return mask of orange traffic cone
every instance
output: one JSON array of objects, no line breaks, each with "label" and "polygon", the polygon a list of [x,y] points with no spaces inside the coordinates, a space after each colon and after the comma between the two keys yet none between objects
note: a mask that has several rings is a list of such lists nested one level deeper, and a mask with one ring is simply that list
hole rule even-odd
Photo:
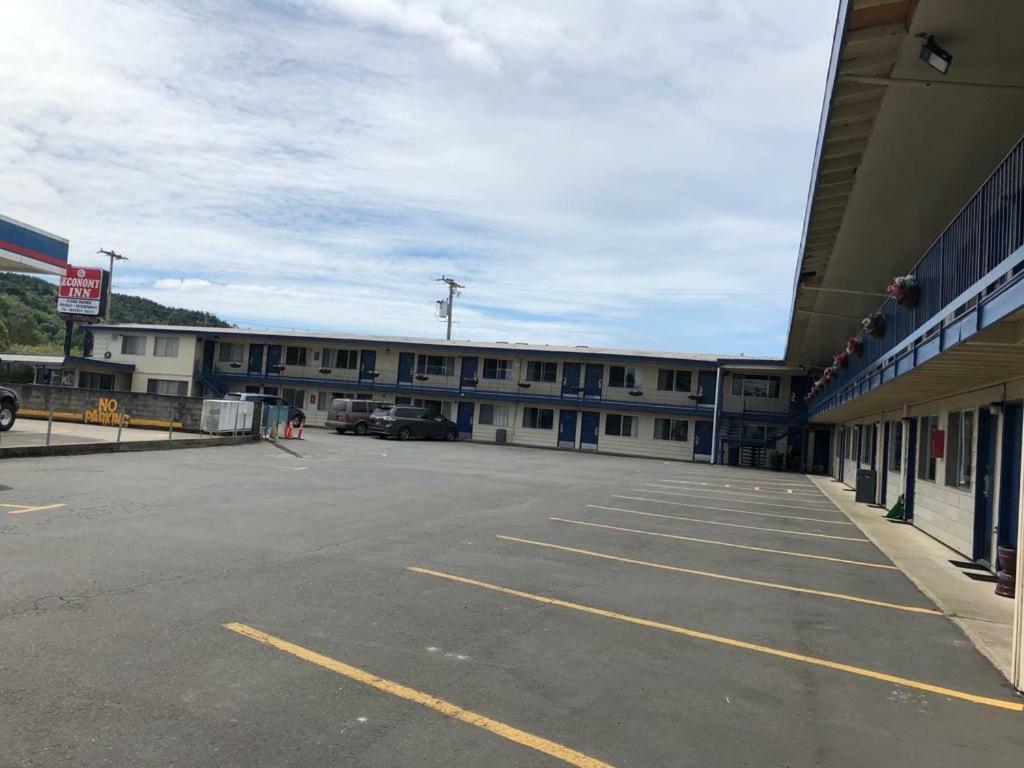
[{"label": "orange traffic cone", "polygon": [[296,439],[302,440],[302,437],[303,424],[304,423],[300,422],[297,429]]},{"label": "orange traffic cone", "polygon": [[290,422],[286,422],[284,437],[286,439],[292,439],[292,426]]}]

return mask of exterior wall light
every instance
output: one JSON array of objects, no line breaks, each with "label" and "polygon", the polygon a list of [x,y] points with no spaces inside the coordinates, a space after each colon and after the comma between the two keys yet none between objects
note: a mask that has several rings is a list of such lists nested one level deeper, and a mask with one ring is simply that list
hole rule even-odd
[{"label": "exterior wall light", "polygon": [[947,74],[953,58],[952,54],[941,47],[935,42],[934,36],[928,35],[920,50],[920,59],[943,75]]}]

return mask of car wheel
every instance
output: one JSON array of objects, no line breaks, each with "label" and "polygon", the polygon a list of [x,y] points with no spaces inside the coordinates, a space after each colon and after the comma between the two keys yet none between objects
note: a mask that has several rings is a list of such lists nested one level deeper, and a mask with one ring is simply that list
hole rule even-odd
[{"label": "car wheel", "polygon": [[399,440],[408,440],[412,436],[412,432],[409,427],[405,426],[400,429],[397,436]]},{"label": "car wheel", "polygon": [[455,441],[458,435],[456,429],[450,428],[445,431],[443,436],[445,441]]},{"label": "car wheel", "polygon": [[0,406],[0,431],[7,431],[12,427],[15,421],[15,414],[12,406],[6,403]]},{"label": "car wheel", "polygon": [[341,435],[345,434],[346,430],[342,428],[336,428],[336,430],[337,434]]},{"label": "car wheel", "polygon": [[356,424],[354,430],[355,434],[361,436],[366,434],[367,430],[367,424],[364,422],[360,422]]}]

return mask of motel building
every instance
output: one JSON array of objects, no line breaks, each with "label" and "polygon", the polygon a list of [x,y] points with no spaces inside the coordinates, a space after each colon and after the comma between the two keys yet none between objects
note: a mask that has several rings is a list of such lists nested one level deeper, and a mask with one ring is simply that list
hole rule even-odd
[{"label": "motel building", "polygon": [[[814,456],[826,455],[831,477],[853,488],[859,471],[875,470],[874,504],[891,508],[901,496],[910,523],[950,548],[951,559],[973,560],[996,572],[1016,561],[1020,537],[1022,422],[1024,407],[1024,50],[1024,3],[1008,0],[977,3],[923,0],[904,2],[849,1],[841,3],[799,256],[785,361],[812,373],[805,434]],[[1022,687],[1021,590],[1018,577],[1013,682]]]},{"label": "motel building", "polygon": [[308,425],[323,425],[332,399],[349,398],[432,408],[457,422],[461,439],[494,443],[503,429],[505,442],[518,445],[732,464],[759,468],[799,468],[806,374],[771,360],[498,342],[486,343],[393,337],[355,337],[332,334],[281,334],[241,329],[138,325],[95,325],[89,357],[128,372],[113,375],[106,388],[184,397],[217,398],[229,392],[272,393],[305,410]]}]

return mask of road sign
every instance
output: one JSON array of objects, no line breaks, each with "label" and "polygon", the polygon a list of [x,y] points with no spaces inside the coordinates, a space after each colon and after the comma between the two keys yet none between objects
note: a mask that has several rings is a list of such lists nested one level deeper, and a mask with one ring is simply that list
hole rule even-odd
[{"label": "road sign", "polygon": [[63,315],[88,319],[98,319],[103,317],[106,312],[109,272],[99,268],[83,268],[69,265],[64,276],[61,277],[58,293],[58,312]]}]

